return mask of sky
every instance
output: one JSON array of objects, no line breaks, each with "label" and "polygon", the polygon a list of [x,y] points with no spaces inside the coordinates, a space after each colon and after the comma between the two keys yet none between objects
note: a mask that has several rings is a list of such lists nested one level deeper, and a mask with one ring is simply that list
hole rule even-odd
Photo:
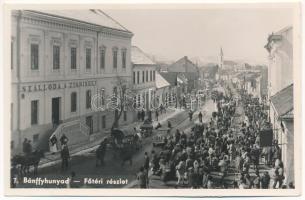
[{"label": "sky", "polygon": [[108,14],[133,33],[132,44],[140,48],[145,52],[156,56],[156,58],[175,61],[184,56],[191,58],[199,58],[203,62],[217,61],[221,46],[224,53],[224,58],[228,60],[243,60],[251,62],[262,63],[267,64],[267,59],[268,53],[264,47],[267,42],[268,34],[275,32],[287,26],[293,25],[293,13],[291,9],[287,8],[250,8],[243,9],[232,8],[186,9],[181,9],[177,10],[171,9],[137,9],[103,10]]}]

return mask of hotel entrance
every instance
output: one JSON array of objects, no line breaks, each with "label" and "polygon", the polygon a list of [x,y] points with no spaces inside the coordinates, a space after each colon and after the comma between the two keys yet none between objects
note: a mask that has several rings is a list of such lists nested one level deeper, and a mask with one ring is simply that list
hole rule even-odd
[{"label": "hotel entrance", "polygon": [[86,125],[88,126],[89,130],[89,132],[90,136],[93,132],[93,120],[92,116],[88,116],[87,118],[86,116]]},{"label": "hotel entrance", "polygon": [[58,125],[60,122],[60,111],[61,97],[55,97],[57,98],[52,98],[52,122],[54,125]]}]

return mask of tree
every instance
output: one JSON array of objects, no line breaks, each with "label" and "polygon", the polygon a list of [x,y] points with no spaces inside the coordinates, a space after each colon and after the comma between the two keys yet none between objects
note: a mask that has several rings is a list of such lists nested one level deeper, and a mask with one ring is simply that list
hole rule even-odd
[{"label": "tree", "polygon": [[132,84],[124,78],[117,75],[115,78],[114,83],[112,83],[116,86],[113,88],[113,94],[111,97],[111,101],[110,101],[112,109],[114,109],[114,119],[113,123],[111,127],[111,131],[119,126],[119,121],[124,111],[127,111],[127,109],[133,108],[134,99],[135,93],[133,89]]}]

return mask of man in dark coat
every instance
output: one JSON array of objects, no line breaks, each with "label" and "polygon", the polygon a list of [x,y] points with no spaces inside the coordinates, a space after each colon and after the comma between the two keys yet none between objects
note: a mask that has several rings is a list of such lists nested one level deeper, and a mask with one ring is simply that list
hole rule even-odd
[{"label": "man in dark coat", "polygon": [[145,152],[144,157],[144,166],[143,166],[146,173],[147,173],[146,176],[148,177],[149,168],[150,164],[150,159],[147,152]]},{"label": "man in dark coat", "polygon": [[202,124],[202,120],[203,114],[202,116],[201,110],[198,115],[199,119],[199,123],[200,121]]},{"label": "man in dark coat", "polygon": [[137,117],[139,122],[141,119],[141,111],[138,111]]},{"label": "man in dark coat", "polygon": [[141,112],[141,118],[143,122],[145,118],[145,112],[143,108]]},{"label": "man in dark coat", "polygon": [[61,145],[67,144],[68,143],[68,139],[65,134],[63,134],[60,139]]},{"label": "man in dark coat", "polygon": [[159,113],[158,109],[156,109],[155,114],[156,121],[158,121]]},{"label": "man in dark coat", "polygon": [[68,169],[68,160],[70,159],[69,150],[67,144],[64,144],[62,148],[61,154],[62,162],[62,170],[64,171]]},{"label": "man in dark coat", "polygon": [[96,161],[96,165],[97,167],[99,163],[97,162],[100,162],[100,165],[103,166],[104,164],[104,159],[106,151],[107,144],[107,140],[105,138],[100,144],[100,145],[96,151],[96,156],[97,160]]},{"label": "man in dark coat", "polygon": [[191,109],[189,112],[189,120],[192,121],[193,113]]},{"label": "man in dark coat", "polygon": [[32,149],[31,140],[27,140],[25,144],[24,145],[24,151],[25,155],[30,155],[32,153]]},{"label": "man in dark coat", "polygon": [[262,189],[269,189],[270,180],[270,176],[268,172],[264,172],[263,176],[261,178],[261,185]]},{"label": "man in dark coat", "polygon": [[23,145],[23,153],[26,154],[27,148],[27,138],[25,138],[22,145]]},{"label": "man in dark coat", "polygon": [[145,171],[144,167],[141,167],[139,173],[137,175],[138,184],[139,188],[147,188],[148,178]]}]

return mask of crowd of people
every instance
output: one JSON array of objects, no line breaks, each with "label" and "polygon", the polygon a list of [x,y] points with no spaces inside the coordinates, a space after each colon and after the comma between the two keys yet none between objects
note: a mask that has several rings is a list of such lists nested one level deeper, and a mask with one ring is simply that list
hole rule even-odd
[{"label": "crowd of people", "polygon": [[[283,164],[280,159],[280,150],[277,144],[272,146],[270,164],[272,164],[275,170],[271,177],[267,170],[260,174],[259,164],[263,154],[260,145],[260,140],[259,136],[260,130],[264,127],[267,117],[262,109],[257,107],[250,103],[248,98],[241,97],[234,88],[227,86],[225,93],[215,91],[212,97],[217,109],[212,115],[208,124],[202,124],[202,113],[200,117],[200,122],[193,127],[191,133],[187,134],[177,129],[175,133],[165,138],[164,145],[160,152],[152,151],[149,158],[147,152],[145,155],[145,164],[140,168],[139,185],[142,189],[149,187],[148,175],[148,171],[152,171],[152,175],[158,175],[165,182],[172,180],[177,180],[176,187],[202,188],[238,188],[242,189],[259,188],[265,189],[270,188],[282,188],[283,176]],[[238,105],[240,109],[244,109],[245,116],[239,117]],[[190,120],[192,120],[193,113],[190,113]],[[273,184],[269,183],[273,178]],[[147,163],[149,159],[149,165]]]}]

